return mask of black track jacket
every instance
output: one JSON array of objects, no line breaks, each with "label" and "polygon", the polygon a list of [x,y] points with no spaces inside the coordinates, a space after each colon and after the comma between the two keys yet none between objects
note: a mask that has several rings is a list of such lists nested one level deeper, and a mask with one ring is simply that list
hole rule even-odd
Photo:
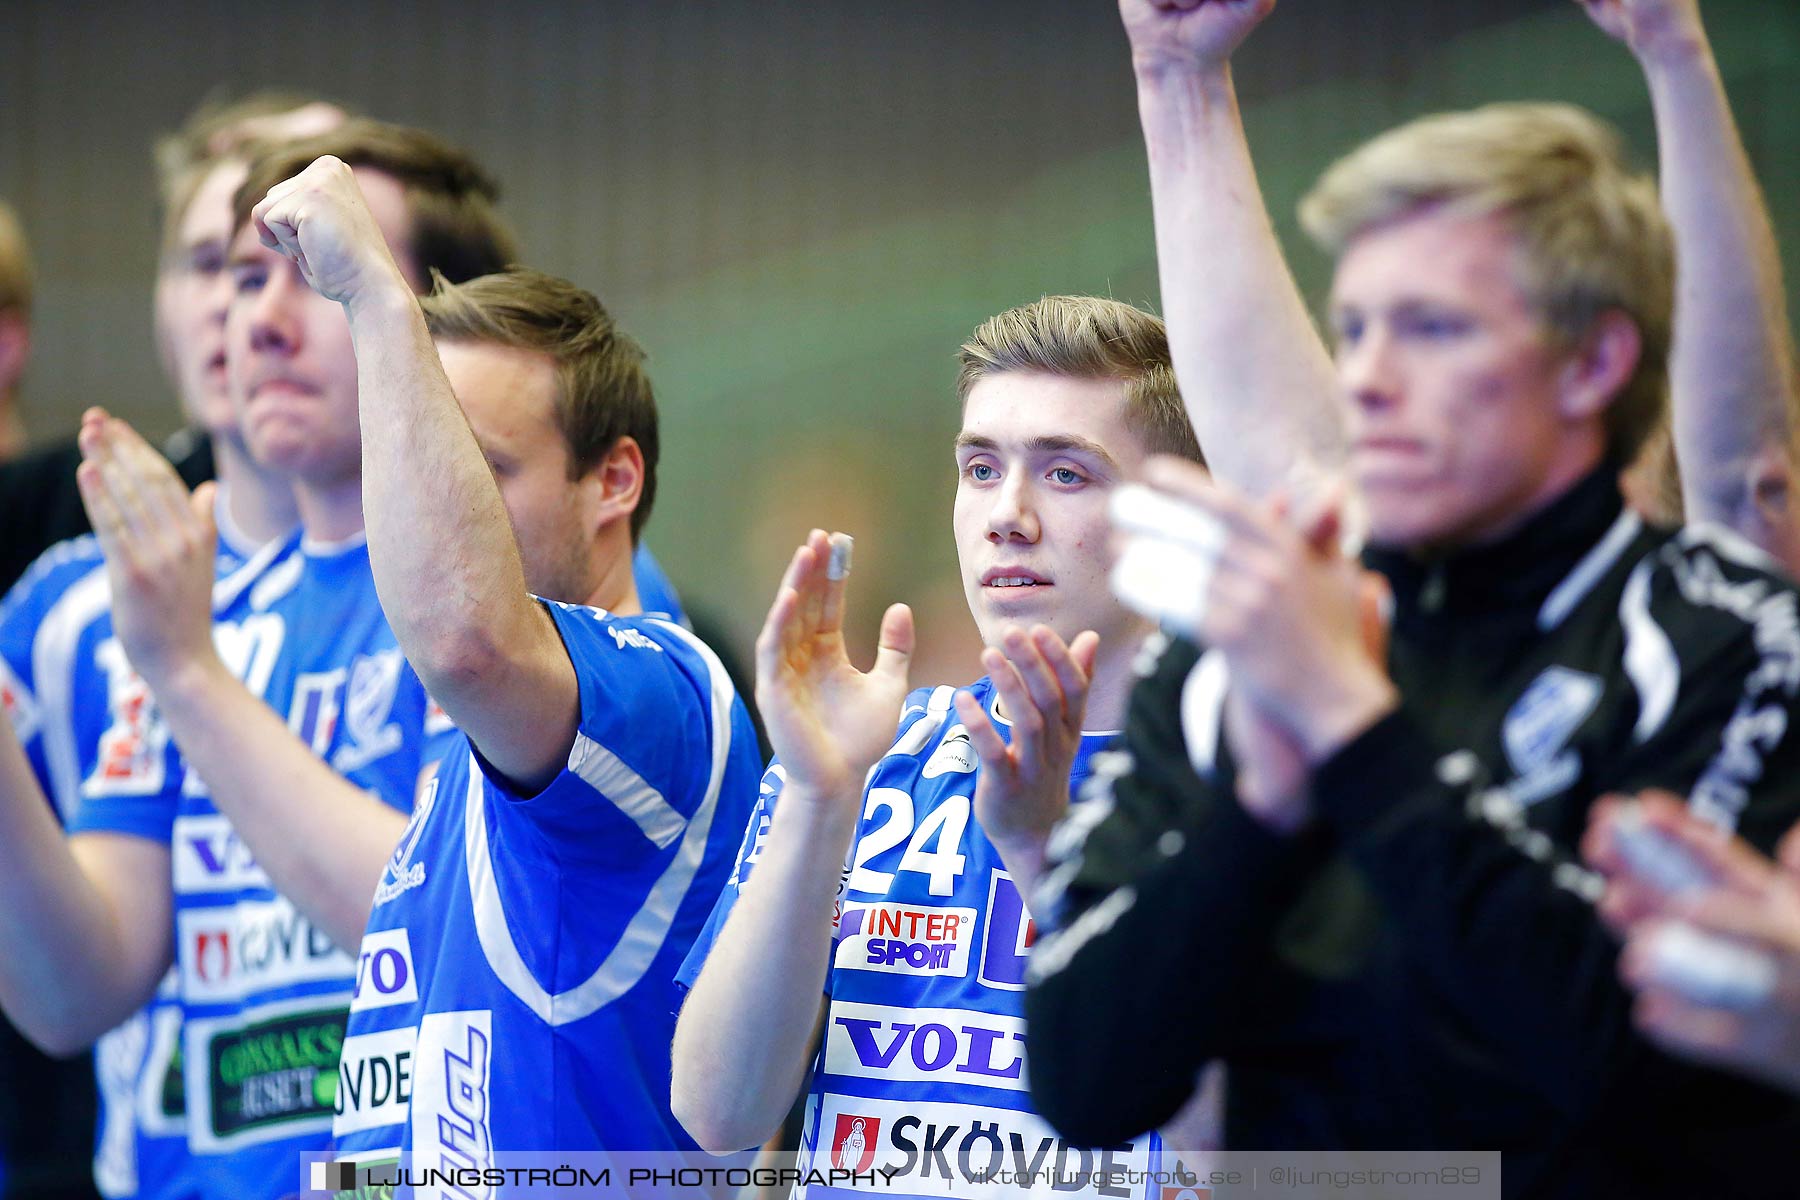
[{"label": "black track jacket", "polygon": [[1752,550],[1724,533],[1652,531],[1622,507],[1613,470],[1599,470],[1502,542],[1427,565],[1380,551],[1365,556],[1396,594],[1390,665],[1403,705],[1323,764],[1312,779],[1316,824],[1294,838],[1268,833],[1237,805],[1219,720],[1224,663],[1180,641],[1167,645],[1135,689],[1121,746],[1094,764],[1100,802],[1058,830],[1034,909],[1052,930],[1034,949],[1027,1005],[1030,1085],[1039,1110],[1073,1140],[1102,1145],[1164,1122],[1190,1093],[1198,1066],[1219,1058],[1228,1064],[1226,1146],[1231,1149],[1502,1150],[1508,1196],[1800,1195],[1800,1123],[1790,1097],[1659,1053],[1631,1027],[1631,997],[1615,976],[1619,947],[1593,911],[1598,882],[1575,858],[1591,801],[1606,792],[1665,786],[1766,849],[1800,817],[1800,595]]}]

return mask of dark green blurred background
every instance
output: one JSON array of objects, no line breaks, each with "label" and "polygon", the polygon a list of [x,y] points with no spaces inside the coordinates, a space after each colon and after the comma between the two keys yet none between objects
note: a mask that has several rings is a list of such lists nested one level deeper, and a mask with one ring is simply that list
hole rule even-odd
[{"label": "dark green blurred background", "polygon": [[[859,536],[860,635],[866,643],[883,599],[907,599],[924,611],[923,683],[976,675],[950,535],[953,348],[981,317],[1048,292],[1087,291],[1157,305],[1147,190],[1126,49],[1111,0],[614,0],[608,3],[251,3],[0,0],[0,192],[21,212],[42,278],[26,419],[40,437],[70,430],[81,407],[103,401],[159,434],[175,421],[150,348],[148,299],[155,244],[147,143],[217,85],[235,94],[262,83],[309,87],[389,119],[422,124],[469,146],[499,174],[532,263],[592,287],[649,348],[666,424],[663,485],[648,537],[687,597],[748,640],[790,548],[811,523],[847,528]],[[1504,98],[1558,98],[1585,104],[1620,123],[1646,163],[1653,161],[1648,106],[1635,64],[1565,0],[1287,0],[1239,57],[1238,77],[1265,186],[1304,286],[1317,298],[1327,265],[1295,236],[1292,207],[1314,173],[1358,139],[1416,113]],[[1707,0],[1705,9],[1739,116],[1791,260],[1800,251],[1800,0]]]}]

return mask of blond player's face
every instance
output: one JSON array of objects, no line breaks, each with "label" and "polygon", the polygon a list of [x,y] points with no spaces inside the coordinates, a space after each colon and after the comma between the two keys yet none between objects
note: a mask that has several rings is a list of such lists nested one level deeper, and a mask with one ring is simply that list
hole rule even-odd
[{"label": "blond player's face", "polygon": [[1594,436],[1565,414],[1561,400],[1572,360],[1528,300],[1517,279],[1517,240],[1498,217],[1468,218],[1428,210],[1358,235],[1342,257],[1335,277],[1331,309],[1351,450],[1350,467],[1367,501],[1373,542],[1420,549],[1478,544],[1502,535],[1567,483],[1571,437]]}]

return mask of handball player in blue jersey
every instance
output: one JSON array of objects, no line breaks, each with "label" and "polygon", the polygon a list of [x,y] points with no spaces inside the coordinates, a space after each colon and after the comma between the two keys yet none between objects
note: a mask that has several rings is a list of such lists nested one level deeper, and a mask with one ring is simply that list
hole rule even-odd
[{"label": "handball player in blue jersey", "polygon": [[[157,728],[147,688],[129,667],[110,626],[110,596],[98,542],[86,536],[55,546],[39,558],[0,604],[0,707],[25,751],[35,776],[7,775],[5,804],[50,802],[65,821],[88,799],[159,793],[167,785],[166,738]],[[296,521],[289,482],[259,469],[245,447],[224,383],[223,328],[227,296],[224,256],[231,229],[231,196],[247,171],[244,160],[229,157],[186,164],[162,181],[169,211],[155,289],[155,319],[159,351],[186,418],[212,438],[218,482],[216,511],[220,532],[216,570],[221,581],[236,575],[257,552],[290,531]],[[101,1117],[94,1154],[94,1182],[103,1196],[160,1200],[193,1194],[178,1064],[180,1008],[170,979],[150,1004],[94,1045]],[[66,1047],[59,1030],[39,1020],[25,1031],[58,1049]]]},{"label": "handball player in blue jersey", "polygon": [[[190,497],[164,460],[125,426],[95,410],[83,419],[81,484],[106,556],[115,633],[182,753],[154,794],[90,798],[73,817],[69,845],[9,806],[7,848],[19,855],[0,907],[10,953],[0,971],[9,1004],[34,1003],[74,1045],[104,1029],[149,996],[170,961],[178,968],[192,1179],[200,1196],[278,1194],[294,1187],[298,1151],[327,1144],[335,1104],[336,1060],[357,971],[352,956],[380,869],[406,821],[433,739],[449,735],[399,651],[379,607],[363,544],[355,362],[342,313],[278,270],[283,258],[259,259],[240,195],[225,334],[230,391],[248,448],[262,468],[291,482],[304,537],[215,609],[213,519],[206,493]],[[434,267],[463,276],[501,267],[514,253],[489,204],[491,185],[461,154],[418,132],[360,122],[322,136],[362,160],[385,223],[417,283]],[[275,150],[252,163],[251,177],[281,159]],[[376,815],[363,827],[339,812]]]},{"label": "handball player in blue jersey", "polygon": [[716,656],[677,624],[639,613],[630,555],[654,493],[658,425],[641,353],[587,292],[521,269],[437,291],[421,305],[389,250],[360,174],[327,156],[271,189],[253,215],[264,244],[293,262],[320,296],[342,305],[357,347],[367,535],[376,582],[402,649],[466,741],[451,750],[381,872],[367,924],[337,1087],[337,1149],[371,1164],[410,1154],[409,1170],[491,1167],[508,1151],[663,1150],[692,1146],[669,1115],[667,1046],[673,1027],[673,976],[725,881],[753,799],[759,766],[751,726]]},{"label": "handball player in blue jersey", "polygon": [[[158,728],[146,686],[132,671],[112,630],[109,591],[99,544],[90,536],[57,545],[40,558],[0,604],[0,701],[35,770],[36,782],[66,822],[81,804],[163,793],[167,787],[166,734]],[[190,164],[164,181],[170,209],[155,291],[156,330],[161,356],[188,420],[211,437],[218,480],[215,508],[220,533],[215,571],[222,582],[246,570],[247,563],[291,531],[296,521],[289,481],[259,469],[246,447],[227,393],[223,364],[224,318],[228,295],[224,257],[231,230],[231,196],[246,174],[246,161],[231,157]],[[178,1060],[180,1009],[171,979],[147,1008],[95,1043],[101,1120],[94,1161],[95,1185],[108,1197],[181,1197],[192,1192]],[[61,1031],[40,1020],[26,1031],[62,1049]],[[22,776],[12,786],[32,790]]]},{"label": "handball player in blue jersey", "polygon": [[1152,627],[1126,611],[1108,590],[1108,497],[1154,451],[1200,458],[1176,389],[1160,320],[1112,300],[1050,296],[987,321],[962,349],[954,528],[967,600],[985,642],[982,678],[966,688],[907,689],[912,620],[904,605],[888,609],[873,670],[861,673],[847,660],[842,633],[847,544],[818,531],[796,552],[758,644],[758,700],[776,750],[732,880],[680,978],[690,986],[674,1043],[674,1110],[703,1146],[717,1154],[758,1144],[774,1133],[797,1095],[808,1094],[799,1168],[858,1172],[893,1195],[983,1195],[986,1171],[1091,1171],[1147,1166],[1160,1145],[1151,1133],[1104,1152],[1065,1144],[1030,1109],[1023,1056],[1023,964],[1035,930],[1024,900],[1040,870],[1048,836],[1111,730],[1121,726],[1133,663]]}]

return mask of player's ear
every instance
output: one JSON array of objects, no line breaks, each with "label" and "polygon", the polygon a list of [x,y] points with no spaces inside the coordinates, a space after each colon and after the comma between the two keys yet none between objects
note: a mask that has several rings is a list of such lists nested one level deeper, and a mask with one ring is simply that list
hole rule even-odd
[{"label": "player's ear", "polygon": [[1598,416],[1613,402],[1634,376],[1642,353],[1642,335],[1635,321],[1622,310],[1612,309],[1600,314],[1574,349],[1559,375],[1560,406],[1566,418],[1578,420]]},{"label": "player's ear", "polygon": [[642,496],[646,470],[643,452],[636,440],[629,436],[620,436],[589,470],[585,480],[591,487],[596,507],[593,527],[597,529],[619,520],[629,521]]}]

